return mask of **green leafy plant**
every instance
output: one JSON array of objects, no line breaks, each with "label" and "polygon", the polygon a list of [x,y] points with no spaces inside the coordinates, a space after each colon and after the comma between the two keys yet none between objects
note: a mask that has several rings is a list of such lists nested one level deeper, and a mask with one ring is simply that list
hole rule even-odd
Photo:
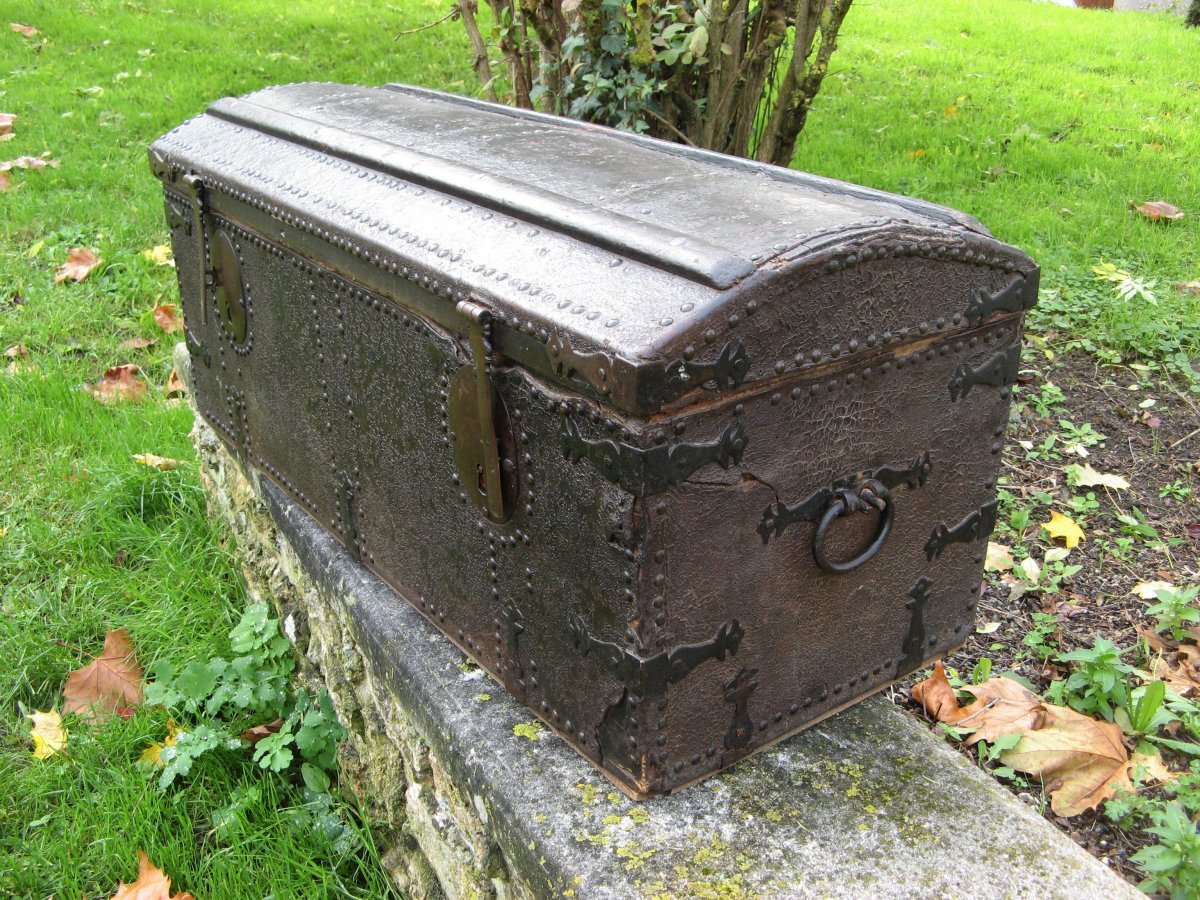
[{"label": "green leafy plant", "polygon": [[1161,681],[1153,681],[1129,692],[1126,705],[1114,711],[1115,720],[1127,734],[1146,735],[1152,734],[1177,718],[1165,707],[1166,685]]},{"label": "green leafy plant", "polygon": [[1193,605],[1200,590],[1200,584],[1182,588],[1160,588],[1155,592],[1158,602],[1148,607],[1146,613],[1156,618],[1156,633],[1168,631],[1175,640],[1180,640],[1186,636],[1190,625],[1200,622],[1200,611]]},{"label": "green leafy plant", "polygon": [[188,774],[195,759],[213,750],[240,750],[248,745],[235,723],[238,719],[281,719],[278,729],[256,740],[252,758],[262,768],[282,773],[300,759],[308,766],[329,770],[334,769],[337,743],[347,735],[337,720],[328,694],[324,690],[315,701],[305,693],[291,694],[288,681],[294,666],[290,646],[266,603],[249,605],[230,635],[231,649],[239,655],[230,660],[219,658],[189,663],[178,672],[164,663],[152,668],[156,680],[145,688],[146,703],[163,705],[184,715],[202,715],[211,720],[180,730],[177,739],[163,747],[159,755],[165,765],[158,782],[164,790],[177,778]]},{"label": "green leafy plant", "polygon": [[1159,491],[1158,495],[1160,499],[1172,499],[1182,502],[1188,500],[1192,495],[1192,488],[1180,479],[1176,479],[1171,482],[1163,486]]},{"label": "green leafy plant", "polygon": [[1114,709],[1126,706],[1129,700],[1128,678],[1135,670],[1121,660],[1121,651],[1108,639],[1097,636],[1092,647],[1081,649],[1057,656],[1058,661],[1072,663],[1073,671],[1064,684],[1068,704],[1083,714],[1100,716],[1111,722],[1114,718]]},{"label": "green leafy plant", "polygon": [[1132,862],[1149,876],[1138,886],[1146,892],[1162,892],[1174,900],[1190,900],[1200,894],[1200,832],[1181,803],[1171,802],[1149,813],[1154,824],[1146,830],[1160,838],[1158,843],[1139,851],[1131,857]]},{"label": "green leafy plant", "polygon": [[1022,638],[1022,645],[1043,663],[1048,661],[1060,651],[1057,642],[1053,637],[1058,629],[1058,621],[1057,616],[1039,612],[1032,613],[1033,626],[1027,634]]}]

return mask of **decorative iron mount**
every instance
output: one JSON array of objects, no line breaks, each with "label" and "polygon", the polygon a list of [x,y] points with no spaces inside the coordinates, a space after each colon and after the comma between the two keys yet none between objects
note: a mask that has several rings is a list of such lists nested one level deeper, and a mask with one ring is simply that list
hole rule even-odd
[{"label": "decorative iron mount", "polygon": [[[814,560],[823,570],[838,574],[850,571],[862,565],[879,551],[890,532],[895,514],[891,491],[903,484],[913,491],[924,485],[932,468],[931,455],[927,452],[903,469],[887,466],[845,477],[815,491],[797,505],[789,507],[781,501],[767,506],[757,530],[766,544],[772,536],[778,537],[791,524],[798,522],[817,522],[813,543]],[[845,562],[830,560],[824,551],[824,541],[830,526],[835,519],[853,512],[865,512],[872,508],[881,512],[880,524],[874,539],[863,552]]]},{"label": "decorative iron mount", "polygon": [[732,656],[736,654],[744,633],[737,619],[723,623],[710,640],[695,644],[681,645],[648,657],[641,657],[632,650],[613,642],[600,640],[589,633],[583,618],[577,615],[571,619],[570,632],[573,645],[585,656],[594,651],[600,654],[622,683],[636,696],[662,692],[669,685],[678,683],[698,666],[709,659],[724,660],[727,653]]},{"label": "decorative iron mount", "polygon": [[964,311],[964,317],[970,325],[975,326],[994,315],[1003,312],[1010,313],[1017,312],[1031,308],[1037,302],[1037,279],[1035,271],[1034,278],[1018,277],[996,293],[991,294],[981,289],[975,292]]},{"label": "decorative iron mount", "polygon": [[942,553],[947,546],[953,543],[971,543],[984,538],[991,534],[996,525],[998,501],[993,501],[970,513],[950,529],[941,521],[935,525],[924,548],[928,561],[932,561]]},{"label": "decorative iron mount", "polygon": [[565,457],[573,462],[586,458],[608,479],[635,496],[644,497],[664,492],[670,487],[685,480],[701,467],[714,462],[725,469],[740,462],[748,441],[746,430],[740,421],[729,423],[715,442],[703,444],[661,444],[646,448],[606,439],[592,440],[582,437],[575,422],[568,418],[565,422],[562,436]]},{"label": "decorative iron mount", "polygon": [[952,402],[956,402],[967,395],[974,386],[981,385],[996,387],[1004,387],[1014,383],[1018,375],[1021,356],[1021,346],[1019,342],[991,357],[974,368],[964,361],[955,370],[948,384]]}]

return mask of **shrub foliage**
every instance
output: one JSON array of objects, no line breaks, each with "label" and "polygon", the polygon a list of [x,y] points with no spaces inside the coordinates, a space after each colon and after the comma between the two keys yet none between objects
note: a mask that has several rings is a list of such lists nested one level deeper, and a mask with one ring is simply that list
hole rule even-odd
[{"label": "shrub foliage", "polygon": [[478,0],[457,0],[456,9],[474,49],[474,68],[489,99],[575,118],[786,166],[826,72],[851,0],[683,0],[679,2],[619,0],[486,0],[491,15],[480,18]]}]

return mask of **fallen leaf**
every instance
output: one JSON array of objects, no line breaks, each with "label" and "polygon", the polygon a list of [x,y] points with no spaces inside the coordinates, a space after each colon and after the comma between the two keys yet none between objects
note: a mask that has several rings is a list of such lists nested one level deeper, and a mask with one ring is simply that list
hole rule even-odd
[{"label": "fallen leaf", "polygon": [[998,621],[992,621],[976,627],[976,633],[984,635],[989,635],[995,633],[1001,627],[1001,623]]},{"label": "fallen leaf", "polygon": [[169,245],[161,244],[146,250],[144,250],[142,254],[144,258],[161,266],[174,266],[174,262],[172,258],[172,250]]},{"label": "fallen leaf", "polygon": [[1004,545],[989,540],[984,565],[985,571],[1001,571],[1010,569],[1015,565],[1010,548]]},{"label": "fallen leaf", "polygon": [[58,167],[59,161],[43,157],[21,156],[11,160],[0,161],[0,172],[6,172],[17,168],[37,171],[49,167]]},{"label": "fallen leaf", "polygon": [[1173,586],[1168,582],[1160,580],[1154,581],[1138,582],[1130,592],[1145,600],[1157,600],[1157,590],[1173,590]]},{"label": "fallen leaf", "polygon": [[1136,205],[1130,202],[1130,208],[1141,214],[1153,222],[1163,221],[1167,222],[1181,219],[1184,215],[1183,211],[1174,205],[1164,201],[1151,201]]},{"label": "fallen leaf", "polygon": [[164,471],[170,471],[179,467],[182,463],[178,460],[161,456],[151,453],[143,453],[141,454],[134,454],[132,458],[137,462],[148,467],[154,468]]},{"label": "fallen leaf", "polygon": [[141,368],[133,363],[108,368],[104,375],[95,386],[89,385],[84,386],[96,400],[106,404],[122,401],[137,401],[143,399],[147,391],[146,383],[139,377]]},{"label": "fallen leaf", "polygon": [[32,38],[40,33],[38,29],[32,26],[16,23],[10,23],[9,26],[11,31],[18,33],[28,38]]},{"label": "fallen leaf", "polygon": [[78,283],[86,279],[103,261],[92,251],[86,248],[71,248],[68,253],[67,261],[57,269],[54,281],[58,284],[70,279]]},{"label": "fallen leaf", "polygon": [[33,757],[43,761],[66,747],[69,732],[62,723],[61,715],[55,709],[47,712],[36,711],[25,716],[32,721],[31,735],[34,744]]},{"label": "fallen leaf", "polygon": [[13,114],[0,113],[0,136],[7,135],[13,133],[14,126],[17,116]]},{"label": "fallen leaf", "polygon": [[174,745],[181,731],[175,722],[173,718],[169,718],[166,725],[167,733],[163,741],[152,743],[143,750],[139,757],[139,762],[156,766],[162,766],[166,763],[161,757],[162,751],[166,748]]},{"label": "fallen leaf", "polygon": [[1147,411],[1142,411],[1141,418],[1143,424],[1152,429],[1160,427],[1163,421],[1160,417],[1152,415]]},{"label": "fallen leaf", "polygon": [[172,333],[181,330],[182,327],[176,307],[172,304],[167,303],[158,305],[153,310],[153,316],[155,321],[162,330],[167,333]]},{"label": "fallen leaf", "polygon": [[1037,727],[1042,723],[1044,705],[1036,694],[1013,680],[1004,677],[989,679],[981,684],[963,688],[975,696],[975,700],[967,706],[959,707],[957,698],[945,675],[944,667],[940,661],[935,666],[933,675],[912,688],[912,698],[922,704],[928,713],[939,721],[974,732],[968,740],[970,744]]},{"label": "fallen leaf", "polygon": [[30,354],[26,347],[21,344],[14,344],[5,349],[3,355],[7,358],[15,360],[18,359],[28,359]]},{"label": "fallen leaf", "polygon": [[280,731],[284,721],[282,718],[278,718],[272,722],[252,727],[245,730],[240,734],[241,739],[255,745],[261,740]]},{"label": "fallen leaf", "polygon": [[1160,640],[1157,644],[1148,642],[1153,647],[1160,650],[1160,654],[1151,663],[1151,672],[1153,676],[1162,680],[1173,690],[1186,697],[1196,696],[1197,690],[1200,686],[1200,648],[1189,644],[1180,644],[1175,649],[1166,648]]},{"label": "fallen leaf", "polygon": [[1026,731],[1014,747],[1000,754],[1002,764],[1042,779],[1051,797],[1051,809],[1059,816],[1070,817],[1095,808],[1120,790],[1133,791],[1128,772],[1129,755],[1123,743],[1121,730],[1117,725],[1096,720],[1065,707],[1044,705],[1045,719],[1041,727]]},{"label": "fallen leaf", "polygon": [[1190,539],[1200,540],[1200,522],[1186,523],[1185,529]]},{"label": "fallen leaf", "polygon": [[1180,292],[1191,295],[1200,295],[1200,279],[1178,284],[1177,287]]},{"label": "fallen leaf", "polygon": [[1156,751],[1151,754],[1146,754],[1135,752],[1128,763],[1128,773],[1133,781],[1141,785],[1153,783],[1167,783],[1178,778],[1181,773],[1171,771],[1163,761],[1160,752]]},{"label": "fallen leaf", "polygon": [[1037,560],[1032,557],[1028,557],[1022,561],[1019,567],[1028,582],[1032,584],[1036,584],[1040,578],[1041,571],[1041,567]]},{"label": "fallen leaf", "polygon": [[138,849],[139,865],[138,878],[128,886],[122,882],[111,900],[193,900],[191,893],[170,894],[170,878],[152,864],[144,852]]},{"label": "fallen leaf", "polygon": [[11,179],[7,172],[0,172],[0,193],[9,192],[12,188],[12,184]]},{"label": "fallen leaf", "polygon": [[119,345],[119,349],[128,350],[148,348],[156,344],[156,340],[142,337],[137,337],[124,341]]},{"label": "fallen leaf", "polygon": [[176,369],[173,368],[167,380],[164,391],[167,397],[182,396],[187,396],[187,389],[185,384],[179,375]]},{"label": "fallen leaf", "polygon": [[1067,466],[1066,470],[1076,485],[1089,487],[1100,486],[1117,490],[1125,490],[1130,488],[1130,484],[1123,476],[1106,473],[1101,473],[1088,464]]},{"label": "fallen leaf", "polygon": [[944,108],[943,113],[946,118],[956,118],[958,115],[958,108],[956,104],[952,104]]},{"label": "fallen leaf", "polygon": [[1053,511],[1049,522],[1045,523],[1041,526],[1049,535],[1053,539],[1062,538],[1068,549],[1074,549],[1086,537],[1081,527],[1070,518],[1057,511]]},{"label": "fallen leaf", "polygon": [[108,630],[102,653],[87,665],[70,674],[63,689],[64,711],[76,713],[91,719],[100,719],[112,714],[121,706],[137,707],[142,703],[143,669],[136,659],[131,638],[125,629]]},{"label": "fallen leaf", "polygon": [[908,159],[917,159],[927,154],[927,150],[923,148],[918,148],[905,154]]}]

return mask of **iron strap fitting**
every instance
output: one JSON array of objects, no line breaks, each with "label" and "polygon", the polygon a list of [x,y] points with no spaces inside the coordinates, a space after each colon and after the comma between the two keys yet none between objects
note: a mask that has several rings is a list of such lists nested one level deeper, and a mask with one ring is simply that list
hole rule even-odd
[{"label": "iron strap fitting", "polygon": [[511,517],[516,498],[517,481],[514,434],[504,401],[494,385],[492,329],[494,317],[488,308],[472,300],[461,300],[456,305],[456,311],[463,321],[472,359],[452,379],[448,401],[448,414],[454,442],[454,456],[463,492],[482,508],[491,521],[502,522]]}]

